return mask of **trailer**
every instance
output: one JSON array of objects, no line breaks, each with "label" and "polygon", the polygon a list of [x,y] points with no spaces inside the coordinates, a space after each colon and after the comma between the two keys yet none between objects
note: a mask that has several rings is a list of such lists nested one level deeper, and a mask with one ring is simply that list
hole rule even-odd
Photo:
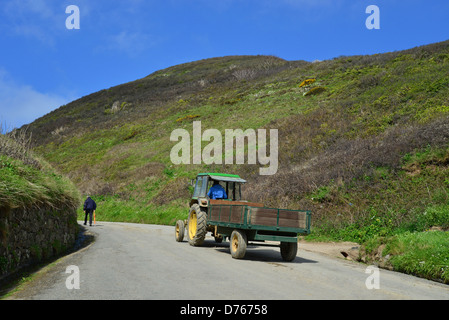
[{"label": "trailer", "polygon": [[[229,239],[230,252],[232,257],[238,259],[244,258],[249,240],[255,243],[269,241],[279,242],[281,256],[284,261],[291,261],[295,259],[297,252],[298,235],[306,235],[310,233],[311,215],[310,210],[292,210],[266,207],[261,203],[250,202],[241,199],[241,186],[247,181],[236,175],[217,173],[199,173],[194,183],[195,187],[190,204],[189,214],[187,220],[178,220],[175,229],[175,237],[178,242],[183,241],[185,230],[190,245],[199,246],[203,244],[207,232],[211,232],[216,242],[221,243],[225,238]],[[226,198],[220,199],[211,199],[206,192],[216,182],[223,188]]]}]

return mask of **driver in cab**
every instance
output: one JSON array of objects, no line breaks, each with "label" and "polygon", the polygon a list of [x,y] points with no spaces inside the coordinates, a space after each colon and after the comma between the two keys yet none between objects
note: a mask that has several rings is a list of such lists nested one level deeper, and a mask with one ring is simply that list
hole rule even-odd
[{"label": "driver in cab", "polygon": [[214,181],[214,183],[212,187],[210,189],[207,195],[210,199],[227,199],[227,195],[224,189],[219,183],[218,181]]}]

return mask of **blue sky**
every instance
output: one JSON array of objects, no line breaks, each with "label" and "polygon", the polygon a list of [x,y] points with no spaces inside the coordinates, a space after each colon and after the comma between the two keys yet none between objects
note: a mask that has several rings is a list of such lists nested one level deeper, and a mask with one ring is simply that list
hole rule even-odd
[{"label": "blue sky", "polygon": [[[64,104],[94,92],[144,77],[153,72],[177,64],[206,58],[230,55],[274,55],[289,60],[323,60],[345,55],[372,54],[406,49],[449,39],[449,1],[444,0],[248,0],[63,0],[0,0],[0,122],[10,129],[29,123]],[[80,30],[66,29],[66,7],[74,4],[80,9]],[[365,12],[368,5],[377,5],[380,10],[380,30],[367,30],[365,23],[369,15]]]}]

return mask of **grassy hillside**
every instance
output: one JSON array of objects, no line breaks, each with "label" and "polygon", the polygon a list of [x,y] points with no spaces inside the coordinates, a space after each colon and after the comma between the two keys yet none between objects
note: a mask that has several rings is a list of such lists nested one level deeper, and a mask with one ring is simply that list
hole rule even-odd
[{"label": "grassy hillside", "polygon": [[[47,245],[46,240],[57,252],[63,248],[57,235],[54,239],[58,239],[51,243],[43,233],[40,240],[34,239],[32,248],[27,247],[30,241],[35,235],[35,229],[30,229],[27,223],[38,224],[42,219],[42,213],[38,210],[44,207],[47,211],[50,207],[65,217],[69,216],[68,210],[71,209],[72,221],[74,212],[81,202],[79,191],[73,183],[55,171],[47,162],[36,156],[30,149],[29,138],[24,131],[20,132],[16,131],[6,135],[0,134],[0,249],[2,249],[0,260],[0,274],[3,275],[14,270],[22,265],[29,257],[24,255],[23,250],[30,250],[38,261],[42,258],[42,252],[46,252],[44,256],[51,255],[47,246],[41,247],[42,243]],[[18,218],[12,217],[13,209],[23,209],[27,209],[29,221],[25,222]],[[17,228],[24,230],[18,237]],[[53,231],[59,229],[54,227]],[[14,259],[10,258],[12,253]]]},{"label": "grassy hillside", "polygon": [[[39,153],[66,175],[86,194],[93,194],[99,202],[98,219],[173,224],[177,218],[186,216],[189,193],[188,181],[201,171],[216,171],[239,174],[248,180],[244,194],[248,200],[261,201],[270,206],[313,210],[313,237],[369,243],[366,250],[373,252],[386,243],[395,243],[399,247],[387,249],[400,255],[408,240],[407,234],[427,234],[430,228],[447,240],[449,185],[449,41],[403,51],[367,56],[341,57],[321,62],[287,61],[273,56],[235,56],[209,59],[180,65],[159,71],[141,79],[89,95],[60,108],[32,123],[30,127]],[[172,165],[169,152],[175,143],[170,141],[170,133],[177,128],[184,128],[191,132],[193,120],[201,120],[203,131],[212,127],[222,132],[226,129],[271,128],[279,130],[279,169],[274,176],[258,176],[259,165]],[[443,260],[438,272],[431,272],[433,278],[449,280],[447,260]],[[422,274],[418,269],[407,272]]]},{"label": "grassy hillside", "polygon": [[78,207],[81,199],[78,190],[74,184],[66,178],[58,173],[44,160],[34,154],[30,148],[30,138],[23,130],[22,134],[17,131],[4,135],[0,135],[0,207],[7,210],[15,208],[36,207],[52,207],[56,209],[69,207],[74,208]]}]

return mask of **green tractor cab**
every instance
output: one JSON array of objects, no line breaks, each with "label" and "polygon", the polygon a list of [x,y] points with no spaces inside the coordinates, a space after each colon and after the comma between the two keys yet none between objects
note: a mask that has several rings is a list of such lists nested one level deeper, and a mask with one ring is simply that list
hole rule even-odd
[{"label": "green tractor cab", "polygon": [[247,182],[243,179],[241,179],[238,175],[219,173],[199,173],[195,181],[193,179],[194,186],[194,190],[192,198],[190,202],[190,207],[196,203],[201,207],[206,207],[209,205],[208,198],[207,194],[214,182],[218,182],[224,189],[228,197],[220,200],[235,201],[241,201],[241,185]]}]

